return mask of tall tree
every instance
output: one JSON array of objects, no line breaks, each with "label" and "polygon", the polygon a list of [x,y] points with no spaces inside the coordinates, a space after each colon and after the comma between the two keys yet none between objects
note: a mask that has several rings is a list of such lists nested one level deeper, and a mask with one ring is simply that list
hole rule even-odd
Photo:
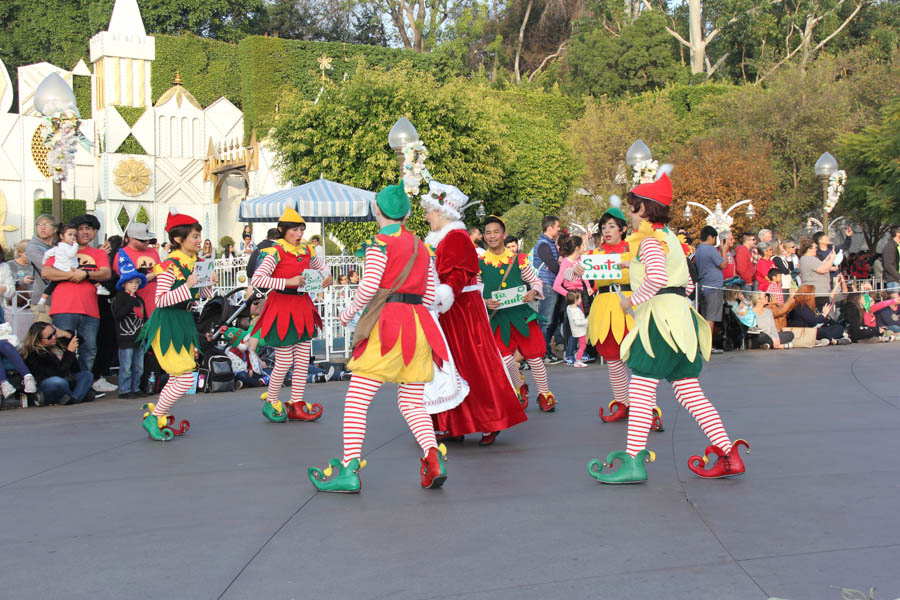
[{"label": "tall tree", "polygon": [[376,8],[387,15],[393,27],[393,32],[404,47],[420,52],[428,52],[435,48],[442,36],[442,32],[459,16],[478,0],[357,0],[359,4]]}]

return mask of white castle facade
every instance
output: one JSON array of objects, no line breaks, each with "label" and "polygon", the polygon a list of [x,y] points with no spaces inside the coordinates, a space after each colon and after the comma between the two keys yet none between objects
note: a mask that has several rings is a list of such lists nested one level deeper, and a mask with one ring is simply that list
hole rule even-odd
[{"label": "white castle facade", "polygon": [[[81,121],[81,131],[92,144],[90,151],[78,148],[74,169],[62,185],[63,199],[85,200],[87,210],[99,218],[102,228],[98,239],[123,234],[126,225],[140,215],[149,217],[151,229],[161,236],[170,206],[196,217],[204,227],[204,236],[217,244],[223,235],[239,241],[242,224],[237,221],[239,202],[286,188],[273,164],[273,153],[256,140],[255,132],[248,144],[244,144],[243,112],[223,96],[204,109],[176,77],[171,87],[152,104],[151,73],[155,56],[155,39],[146,34],[136,0],[116,0],[108,30],[96,34],[90,41],[90,68],[82,60],[70,71],[45,62],[19,67],[17,75],[18,99],[17,112],[13,112],[13,85],[6,68],[0,61],[0,242],[5,248],[33,234],[35,199],[52,197],[52,182],[46,162],[47,149],[43,146],[41,126],[45,121],[33,108],[35,88],[51,73],[58,73],[71,87],[76,77],[90,78],[91,118]],[[116,108],[145,109],[131,127]],[[127,154],[135,140],[145,154]],[[258,241],[266,232],[257,226],[254,236]]]}]

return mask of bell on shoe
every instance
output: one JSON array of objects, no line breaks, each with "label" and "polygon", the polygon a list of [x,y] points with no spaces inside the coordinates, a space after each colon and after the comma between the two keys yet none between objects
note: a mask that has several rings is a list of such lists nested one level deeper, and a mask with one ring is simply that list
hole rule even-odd
[{"label": "bell on shoe", "polygon": [[443,485],[447,478],[447,472],[444,462],[447,452],[446,447],[441,443],[437,448],[433,447],[429,449],[425,457],[421,459],[421,487],[428,489],[434,489],[439,488]]},{"label": "bell on shoe", "polygon": [[[601,483],[612,484],[626,484],[641,483],[647,481],[647,473],[643,463],[655,461],[655,453],[644,448],[633,457],[625,451],[614,451],[608,454],[606,460],[602,462],[598,459],[591,460],[586,467],[590,476]],[[604,473],[603,469],[612,467],[616,459],[621,462],[617,471]]]},{"label": "bell on shoe", "polygon": [[[750,447],[746,440],[740,439],[734,442],[727,454],[715,445],[709,445],[706,449],[703,456],[690,456],[688,467],[697,475],[704,478],[722,478],[744,474],[745,466],[739,454],[739,448],[742,444],[749,455]],[[708,455],[713,455],[717,457],[716,463],[706,469],[709,462]]]},{"label": "bell on shoe", "polygon": [[340,493],[358,493],[361,488],[359,473],[366,465],[366,460],[352,459],[345,467],[340,459],[332,458],[325,470],[314,467],[308,468],[308,477],[310,481],[318,491]]}]

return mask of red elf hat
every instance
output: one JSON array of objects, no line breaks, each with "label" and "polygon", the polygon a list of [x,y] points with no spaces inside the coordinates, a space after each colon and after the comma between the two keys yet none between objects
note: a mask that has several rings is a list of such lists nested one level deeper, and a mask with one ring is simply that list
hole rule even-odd
[{"label": "red elf hat", "polygon": [[653,182],[640,184],[631,189],[630,193],[640,198],[653,201],[665,206],[670,206],[673,198],[673,190],[671,181],[665,172],[660,178]]},{"label": "red elf hat", "polygon": [[166,223],[165,230],[167,233],[173,228],[179,226],[186,225],[199,224],[198,220],[186,214],[181,214],[173,207],[171,207]]}]

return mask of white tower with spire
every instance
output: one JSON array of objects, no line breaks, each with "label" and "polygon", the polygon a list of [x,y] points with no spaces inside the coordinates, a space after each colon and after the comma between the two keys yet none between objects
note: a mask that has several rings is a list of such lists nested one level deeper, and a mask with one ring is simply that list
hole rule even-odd
[{"label": "white tower with spire", "polygon": [[102,110],[109,106],[151,107],[151,64],[155,57],[155,39],[146,33],[136,0],[116,0],[108,29],[93,36],[90,41],[90,59],[94,67],[94,77],[93,110]]}]

